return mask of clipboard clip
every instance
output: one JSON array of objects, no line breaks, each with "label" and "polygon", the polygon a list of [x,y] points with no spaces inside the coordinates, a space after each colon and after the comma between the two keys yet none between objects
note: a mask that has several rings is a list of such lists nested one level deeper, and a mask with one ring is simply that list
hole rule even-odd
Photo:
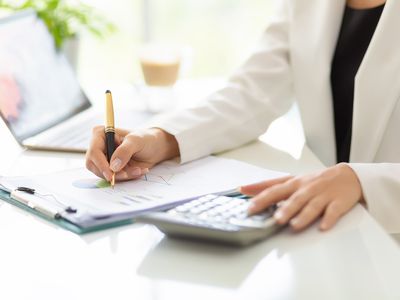
[{"label": "clipboard clip", "polygon": [[15,190],[25,192],[29,194],[33,194],[31,195],[35,194],[35,189],[33,189],[25,187],[19,187]]},{"label": "clipboard clip", "polygon": [[77,209],[74,208],[65,204],[59,200],[53,195],[49,194],[39,194],[35,189],[27,187],[18,187],[13,191],[12,191],[10,195],[13,199],[38,211],[49,217],[56,219],[61,218],[61,213],[57,209],[41,204],[35,203],[26,198],[21,195],[21,193],[25,193],[30,195],[34,195],[40,198],[47,200],[50,198],[60,206],[62,206],[66,213],[77,213]]}]

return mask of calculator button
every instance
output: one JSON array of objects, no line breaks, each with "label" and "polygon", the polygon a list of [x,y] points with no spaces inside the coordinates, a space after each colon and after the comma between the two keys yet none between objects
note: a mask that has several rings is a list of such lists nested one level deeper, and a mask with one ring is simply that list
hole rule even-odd
[{"label": "calculator button", "polygon": [[215,207],[214,209],[212,209],[207,212],[209,216],[216,216],[220,213],[219,212]]},{"label": "calculator button", "polygon": [[213,223],[214,222],[219,223],[224,221],[225,220],[221,217],[223,216],[218,215],[212,218]]},{"label": "calculator button", "polygon": [[209,201],[218,197],[217,195],[214,195],[210,194],[212,195],[207,195],[200,198],[199,199],[199,200],[204,201]]},{"label": "calculator button", "polygon": [[215,199],[212,202],[216,204],[217,205],[221,205],[226,203],[230,201],[231,199],[227,197],[219,197]]},{"label": "calculator button", "polygon": [[248,216],[247,212],[241,212],[243,213],[239,213],[234,216],[235,218],[240,219],[244,219],[248,217]]},{"label": "calculator button", "polygon": [[209,210],[209,207],[208,206],[203,204],[204,205],[201,205],[195,208],[197,208],[201,211],[199,212],[203,212]]},{"label": "calculator button", "polygon": [[231,200],[232,205],[236,205],[234,206],[239,205],[243,203],[247,201],[240,199],[233,199],[235,200]]},{"label": "calculator button", "polygon": [[216,204],[212,202],[207,202],[209,203],[202,204],[204,205],[208,208],[206,209],[210,209],[218,205],[216,205]]},{"label": "calculator button", "polygon": [[202,204],[209,203],[211,200],[207,198],[204,197],[197,200]]},{"label": "calculator button", "polygon": [[175,209],[171,209],[167,211],[168,214],[175,215],[179,214],[179,212]]},{"label": "calculator button", "polygon": [[188,203],[188,204],[193,207],[198,205],[202,204],[202,201],[198,200],[194,200]]},{"label": "calculator button", "polygon": [[233,215],[234,217],[234,213],[230,211],[228,211],[221,214],[221,215],[223,219],[228,219],[232,217]]},{"label": "calculator button", "polygon": [[210,210],[208,209],[210,208],[207,204],[206,202],[206,204],[202,204],[196,207],[197,208],[202,211]]},{"label": "calculator button", "polygon": [[228,208],[228,209],[240,206],[242,202],[240,201],[233,200],[233,201],[226,203],[224,206]]},{"label": "calculator button", "polygon": [[198,207],[195,207],[191,209],[190,212],[192,214],[198,214],[202,212],[203,210]]},{"label": "calculator button", "polygon": [[199,202],[201,201],[196,200],[192,200],[194,201],[191,201],[185,204],[184,205],[190,208],[192,208],[202,203]]},{"label": "calculator button", "polygon": [[187,202],[167,211],[172,217],[181,217],[184,222],[193,226],[199,226],[228,231],[240,230],[240,227],[263,228],[267,227],[275,222],[273,218],[271,218],[276,208],[277,207],[271,207],[266,211],[260,214],[248,216],[247,210],[250,204],[250,202],[246,199],[231,198],[225,196],[207,195]]},{"label": "calculator button", "polygon": [[193,209],[198,209],[200,212],[203,211],[207,210],[207,207],[202,204],[197,206]]},{"label": "calculator button", "polygon": [[238,206],[233,208],[230,210],[236,214],[241,213],[245,211],[246,211],[246,207]]},{"label": "calculator button", "polygon": [[202,220],[206,220],[210,217],[208,213],[206,212],[201,213],[199,216],[198,214],[198,219]]},{"label": "calculator button", "polygon": [[226,211],[228,209],[226,207],[221,205],[222,206],[219,206],[214,209],[216,211],[214,212],[221,213],[222,213]]},{"label": "calculator button", "polygon": [[175,210],[180,213],[183,213],[189,211],[189,207],[185,205],[181,205],[177,207],[176,206]]}]

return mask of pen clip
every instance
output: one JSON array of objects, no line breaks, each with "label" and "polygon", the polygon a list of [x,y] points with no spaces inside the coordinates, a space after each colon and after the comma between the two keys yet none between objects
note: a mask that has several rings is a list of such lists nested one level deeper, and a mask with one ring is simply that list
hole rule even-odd
[{"label": "pen clip", "polygon": [[29,194],[33,194],[31,195],[35,194],[35,189],[30,188],[26,187],[17,187],[16,191],[17,190],[18,191],[25,192]]}]

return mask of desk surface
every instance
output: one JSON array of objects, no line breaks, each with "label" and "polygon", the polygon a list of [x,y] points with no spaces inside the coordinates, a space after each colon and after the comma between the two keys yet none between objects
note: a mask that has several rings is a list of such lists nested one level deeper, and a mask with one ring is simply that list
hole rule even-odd
[{"label": "desk surface", "polygon": [[[0,299],[396,299],[400,298],[400,253],[397,245],[369,215],[362,207],[358,206],[345,216],[333,230],[323,233],[314,226],[301,233],[295,234],[287,229],[263,242],[244,249],[168,239],[155,228],[147,225],[137,224],[80,236],[56,227],[8,204],[0,201]],[[82,166],[84,161],[83,155],[25,151],[20,148],[1,123],[0,131],[3,141],[0,163],[0,174],[31,174]],[[257,165],[296,174],[322,168],[323,166],[307,147],[287,152],[280,151],[260,141],[226,153],[221,156],[239,159]]]}]

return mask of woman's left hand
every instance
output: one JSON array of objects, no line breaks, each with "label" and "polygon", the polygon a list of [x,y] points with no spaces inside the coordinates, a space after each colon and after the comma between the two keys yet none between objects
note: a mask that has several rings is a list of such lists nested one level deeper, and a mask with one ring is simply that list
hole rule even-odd
[{"label": "woman's left hand", "polygon": [[319,227],[322,230],[327,230],[333,227],[340,217],[349,211],[355,204],[363,199],[362,191],[360,183],[356,174],[348,165],[341,163],[317,173],[309,175],[294,177],[290,176],[266,181],[241,187],[240,190],[243,194],[255,196],[251,199],[252,203],[249,208],[249,213],[254,214],[262,211],[273,204],[285,200],[275,213],[274,217],[279,224],[284,224],[289,223],[292,228],[297,231],[305,228],[322,215],[322,220]]}]

